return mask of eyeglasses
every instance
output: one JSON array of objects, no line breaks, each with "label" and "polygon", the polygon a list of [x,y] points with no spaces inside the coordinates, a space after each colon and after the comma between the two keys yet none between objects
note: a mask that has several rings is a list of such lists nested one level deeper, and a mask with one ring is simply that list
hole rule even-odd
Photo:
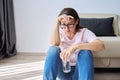
[{"label": "eyeglasses", "polygon": [[62,29],[69,28],[73,28],[74,26],[74,24],[60,24],[60,26]]}]

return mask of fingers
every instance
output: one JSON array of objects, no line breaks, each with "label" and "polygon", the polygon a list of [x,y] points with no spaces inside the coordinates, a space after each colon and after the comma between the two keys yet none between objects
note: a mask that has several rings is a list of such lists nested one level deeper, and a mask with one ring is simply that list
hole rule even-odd
[{"label": "fingers", "polygon": [[69,15],[67,15],[68,19],[71,20],[69,19],[74,19],[74,17]]},{"label": "fingers", "polygon": [[68,61],[70,61],[70,53],[67,53],[66,56],[65,60]]},{"label": "fingers", "polygon": [[65,50],[60,53],[60,57],[64,63],[65,62],[70,61],[70,53],[66,50]]},{"label": "fingers", "polygon": [[70,19],[74,19],[75,18],[69,15],[65,15],[65,17],[64,15],[65,19],[69,21]]},{"label": "fingers", "polygon": [[61,20],[65,19],[65,15],[62,15],[58,17],[59,22],[61,22]]},{"label": "fingers", "polygon": [[65,61],[65,51],[63,51],[60,53],[60,57],[64,63]]},{"label": "fingers", "polygon": [[58,21],[61,22],[63,20],[70,21],[68,20],[73,19],[75,18],[69,15],[62,15],[58,17]]}]

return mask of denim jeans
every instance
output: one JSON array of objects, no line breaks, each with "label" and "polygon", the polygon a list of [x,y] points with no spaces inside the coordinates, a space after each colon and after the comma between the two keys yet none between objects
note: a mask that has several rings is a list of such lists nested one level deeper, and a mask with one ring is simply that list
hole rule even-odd
[{"label": "denim jeans", "polygon": [[60,58],[60,48],[59,48],[55,46],[50,46],[49,50],[48,50],[45,63],[44,68],[43,80],[94,80],[94,72],[93,57],[92,52],[88,50],[80,50],[78,54],[78,58],[76,64],[76,65],[71,67],[71,72],[69,73],[64,73],[62,67],[62,60]]}]

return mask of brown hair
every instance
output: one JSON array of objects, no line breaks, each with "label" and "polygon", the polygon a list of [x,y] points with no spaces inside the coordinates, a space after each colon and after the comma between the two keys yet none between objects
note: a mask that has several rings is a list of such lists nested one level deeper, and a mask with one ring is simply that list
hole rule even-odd
[{"label": "brown hair", "polygon": [[65,15],[69,15],[73,17],[74,17],[75,20],[78,20],[78,24],[76,26],[76,33],[79,29],[84,28],[80,26],[80,19],[78,15],[78,14],[75,9],[71,8],[64,8],[60,13],[58,16],[65,14]]}]

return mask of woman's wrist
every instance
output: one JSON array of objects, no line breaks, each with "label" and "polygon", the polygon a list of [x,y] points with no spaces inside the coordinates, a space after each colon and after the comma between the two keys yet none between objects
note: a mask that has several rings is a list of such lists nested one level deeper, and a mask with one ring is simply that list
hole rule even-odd
[{"label": "woman's wrist", "polygon": [[77,49],[77,45],[73,45],[73,50],[76,51]]},{"label": "woman's wrist", "polygon": [[59,20],[56,20],[56,25],[58,28],[60,24]]}]

